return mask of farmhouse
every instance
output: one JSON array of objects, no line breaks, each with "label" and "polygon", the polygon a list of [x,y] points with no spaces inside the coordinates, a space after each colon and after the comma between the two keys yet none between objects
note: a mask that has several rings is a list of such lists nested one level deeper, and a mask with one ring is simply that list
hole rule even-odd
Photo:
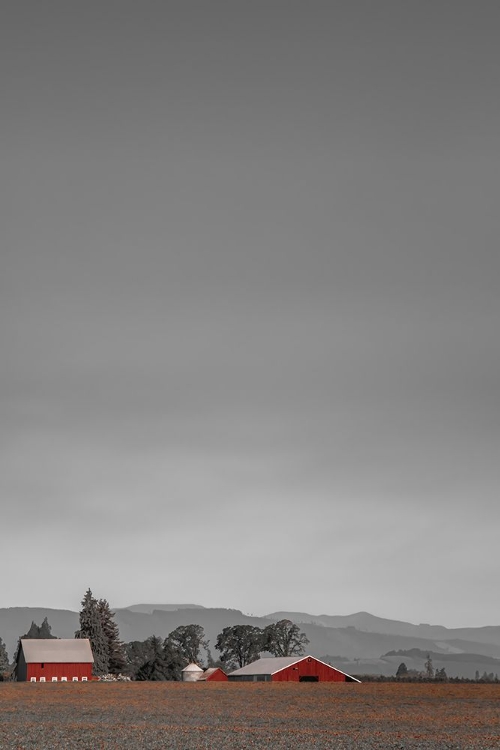
[{"label": "farmhouse", "polygon": [[70,681],[86,681],[91,679],[93,664],[94,660],[89,639],[21,639],[15,671],[18,681],[45,682]]},{"label": "farmhouse", "polygon": [[282,681],[305,682],[360,682],[359,680],[308,654],[307,656],[296,656],[261,658],[233,672],[228,675],[229,681],[271,681],[275,682]]}]

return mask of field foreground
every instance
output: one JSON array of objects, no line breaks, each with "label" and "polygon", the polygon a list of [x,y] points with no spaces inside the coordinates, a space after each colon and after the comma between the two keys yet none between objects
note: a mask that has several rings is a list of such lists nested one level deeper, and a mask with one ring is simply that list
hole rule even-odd
[{"label": "field foreground", "polygon": [[438,748],[461,750],[500,748],[500,685],[393,684],[290,684],[251,684],[114,683],[62,684],[0,683],[0,748],[21,750],[123,748],[170,748],[180,750],[231,748],[243,749],[286,748],[356,750],[376,748],[391,750],[427,750]]}]

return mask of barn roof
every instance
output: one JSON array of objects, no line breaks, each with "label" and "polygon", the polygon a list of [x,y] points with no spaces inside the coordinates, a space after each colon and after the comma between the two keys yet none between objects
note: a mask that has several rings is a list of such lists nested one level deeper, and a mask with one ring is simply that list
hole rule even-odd
[{"label": "barn roof", "polygon": [[288,667],[307,659],[313,659],[318,662],[345,675],[354,681],[359,681],[344,672],[321,660],[309,655],[299,656],[273,657],[261,658],[245,666],[230,673],[230,675],[240,676],[249,675],[272,675]]},{"label": "barn roof", "polygon": [[94,661],[89,639],[21,639],[21,643],[24,656],[26,663],[39,663],[43,662],[52,663],[93,663]]},{"label": "barn roof", "polygon": [[273,674],[299,661],[306,657],[300,657],[296,656],[280,657],[275,657],[261,658],[232,672],[231,675],[244,675],[267,674]]}]

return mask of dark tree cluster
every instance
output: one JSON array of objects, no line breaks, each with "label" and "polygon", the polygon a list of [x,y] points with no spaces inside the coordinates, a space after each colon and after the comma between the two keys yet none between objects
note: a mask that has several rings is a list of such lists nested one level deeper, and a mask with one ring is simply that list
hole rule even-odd
[{"label": "dark tree cluster", "polygon": [[[463,677],[448,677],[445,667],[435,669],[433,664],[432,655],[427,652],[423,670],[412,669],[408,669],[404,661],[400,664],[396,672],[395,679],[407,682],[418,682],[422,681],[429,682],[435,681],[442,682],[446,682],[450,681],[457,682],[498,682],[499,678],[496,674],[484,672],[482,677],[477,669],[474,679]],[[407,655],[413,658],[421,657],[425,654],[420,649],[415,648],[407,650],[389,651],[384,656]],[[370,676],[364,676],[364,681],[370,681]],[[382,676],[377,676],[377,679],[382,679]],[[388,677],[385,679],[389,680],[392,678]]]},{"label": "dark tree cluster", "polygon": [[220,653],[220,660],[226,669],[233,669],[240,668],[259,658],[261,652],[269,653],[276,657],[298,655],[303,655],[309,640],[305,634],[301,632],[298,626],[286,618],[267,626],[263,629],[250,625],[238,625],[227,627],[218,635],[215,647]]},{"label": "dark tree cluster", "polygon": [[143,642],[135,641],[126,644],[126,651],[128,663],[127,673],[133,679],[141,681],[159,681],[180,680],[182,668],[186,665],[177,653],[171,649],[167,641],[153,635]]},{"label": "dark tree cluster", "polygon": [[33,639],[54,639],[57,637],[51,634],[51,626],[49,625],[47,617],[45,617],[40,627],[33,621],[28,632],[20,638]]},{"label": "dark tree cluster", "polygon": [[309,640],[305,634],[301,632],[298,626],[287,619],[283,619],[264,628],[263,632],[264,642],[264,646],[263,650],[270,653],[276,657],[281,657],[304,654],[306,645],[309,644]]},{"label": "dark tree cluster", "polygon": [[483,683],[494,683],[498,684],[500,681],[498,674],[492,672],[488,674],[485,670],[481,676],[479,675],[479,671],[476,671],[475,681]]},{"label": "dark tree cluster", "polygon": [[220,660],[225,669],[231,670],[242,667],[249,663],[258,659],[263,648],[263,632],[260,628],[250,625],[237,625],[224,628],[222,632],[218,635],[215,646],[216,650],[220,652]]},{"label": "dark tree cluster", "polygon": [[427,654],[427,658],[424,667],[424,671],[420,672],[417,670],[409,670],[404,662],[400,664],[396,672],[396,679],[407,682],[426,680],[424,681],[430,681],[434,680],[444,682],[448,681],[448,677],[445,668],[435,670],[432,661],[430,654]]},{"label": "dark tree cluster", "polygon": [[46,616],[39,627],[33,620],[27,633],[19,637],[14,657],[14,664],[16,664],[19,656],[21,645],[21,639],[56,639],[56,636],[52,635],[51,631],[51,627],[49,624]]},{"label": "dark tree cluster", "polygon": [[145,641],[134,641],[125,645],[128,664],[127,672],[129,676],[136,680],[162,681],[175,680],[180,680],[182,676],[182,669],[190,663],[203,664],[203,651],[207,656],[207,662],[211,664],[211,658],[203,627],[195,624],[180,626],[171,632],[164,640],[154,635],[150,637]]},{"label": "dark tree cluster", "polygon": [[0,682],[7,678],[10,672],[10,667],[7,650],[2,638],[0,638]]},{"label": "dark tree cluster", "polygon": [[181,659],[185,662],[184,666],[191,663],[199,663],[202,659],[202,649],[208,653],[209,643],[206,639],[203,627],[195,624],[191,624],[186,626],[179,626],[167,636],[166,642],[171,651],[180,655]]}]

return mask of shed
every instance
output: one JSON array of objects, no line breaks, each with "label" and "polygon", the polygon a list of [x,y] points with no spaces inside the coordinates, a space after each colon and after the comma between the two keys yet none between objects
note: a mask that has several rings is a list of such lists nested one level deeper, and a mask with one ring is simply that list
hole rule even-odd
[{"label": "shed", "polygon": [[72,681],[87,681],[91,679],[94,659],[89,639],[21,639],[15,671],[18,681],[45,682]]},{"label": "shed", "polygon": [[185,682],[197,682],[203,671],[196,663],[189,663],[182,671],[182,680]]},{"label": "shed", "polygon": [[303,682],[359,682],[361,681],[310,655],[304,656],[272,657],[258,659],[252,663],[234,671],[228,675],[229,681],[257,681],[276,682],[280,681]]},{"label": "shed", "polygon": [[213,682],[228,681],[228,677],[226,673],[220,668],[208,668],[199,676],[198,681],[209,681]]}]

